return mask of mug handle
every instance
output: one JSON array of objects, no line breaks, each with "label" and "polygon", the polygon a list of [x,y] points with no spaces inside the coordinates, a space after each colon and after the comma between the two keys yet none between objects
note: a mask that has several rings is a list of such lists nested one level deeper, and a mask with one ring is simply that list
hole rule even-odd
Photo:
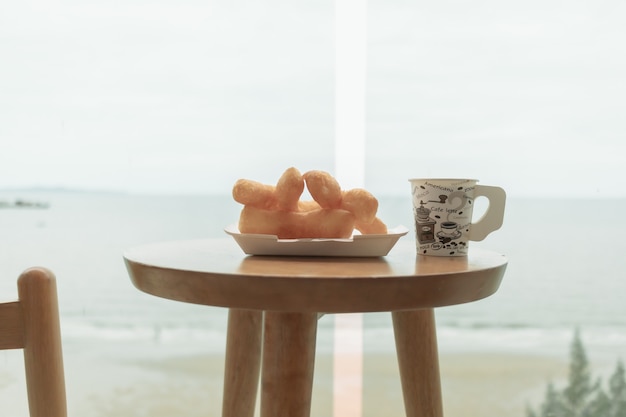
[{"label": "mug handle", "polygon": [[474,193],[474,201],[481,196],[486,197],[489,201],[489,206],[483,216],[475,223],[471,223],[470,236],[469,241],[481,241],[492,232],[500,228],[503,223],[506,195],[505,191],[499,187],[492,186],[476,185]]}]

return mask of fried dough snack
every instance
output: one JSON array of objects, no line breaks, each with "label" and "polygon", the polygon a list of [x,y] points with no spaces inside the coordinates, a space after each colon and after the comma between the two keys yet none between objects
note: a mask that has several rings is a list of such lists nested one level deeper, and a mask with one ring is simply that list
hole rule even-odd
[{"label": "fried dough snack", "polygon": [[239,225],[240,232],[244,233],[276,235],[280,239],[315,238],[349,238],[353,233],[355,222],[354,217],[350,212],[339,209],[319,209],[306,212],[287,212],[275,210],[265,210],[250,206],[245,206],[240,214]]},{"label": "fried dough snack", "polygon": [[288,211],[298,211],[298,203],[301,195],[304,189],[304,180],[299,171],[296,168],[292,167],[286,170],[281,176],[278,181],[275,188],[275,196],[277,204],[279,210]]},{"label": "fried dough snack", "polygon": [[387,234],[388,230],[387,226],[382,220],[375,216],[375,219],[370,223],[355,222],[355,229],[364,234]]},{"label": "fried dough snack", "polygon": [[314,210],[319,209],[321,208],[319,204],[314,200],[309,200],[311,201],[299,201],[298,204],[298,211],[301,212],[306,212]]},{"label": "fried dough snack", "polygon": [[256,181],[245,179],[241,179],[237,180],[233,188],[232,193],[234,200],[242,204],[264,209],[280,210],[287,211],[298,211],[299,199],[304,189],[304,180],[299,171],[295,168],[291,167],[284,172],[279,179],[276,186],[264,184]]},{"label": "fried dough snack", "polygon": [[[350,238],[355,228],[362,234],[387,234],[387,226],[377,217],[378,201],[369,191],[359,188],[343,191],[334,177],[325,171],[313,170],[302,174],[295,168],[291,167],[284,171],[275,186],[241,178],[236,182],[232,191],[233,198],[244,206],[239,218],[239,229],[241,233],[270,234],[282,239],[313,238]],[[306,186],[313,200],[309,201],[299,200]]]},{"label": "fried dough snack", "polygon": [[340,208],[351,212],[355,217],[358,223],[368,224],[374,221],[378,207],[378,201],[371,193],[364,189],[360,188],[356,188],[343,192]]},{"label": "fried dough snack", "polygon": [[325,171],[314,170],[304,173],[303,176],[308,190],[315,201],[317,201],[322,208],[340,208],[342,197],[342,191],[340,186],[334,177]]},{"label": "fried dough snack", "polygon": [[275,195],[275,187],[270,185],[263,184],[256,181],[244,179],[238,179],[233,188],[232,193],[234,200],[241,204],[266,209],[271,209],[277,206],[277,203]]}]

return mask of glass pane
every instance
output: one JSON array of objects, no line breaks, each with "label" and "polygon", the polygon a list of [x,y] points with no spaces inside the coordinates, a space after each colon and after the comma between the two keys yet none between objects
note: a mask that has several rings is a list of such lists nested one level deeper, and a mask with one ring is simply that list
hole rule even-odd
[{"label": "glass pane", "polygon": [[[332,170],[334,162],[334,95],[333,4],[325,2],[84,0],[0,2],[0,300],[15,298],[17,277],[27,266],[44,265],[55,271],[58,280],[70,414],[132,416],[140,414],[213,415],[220,414],[227,310],[176,303],[144,295],[132,286],[121,255],[130,246],[153,241],[196,238],[228,238],[222,228],[236,221],[241,207],[232,200],[231,190],[236,179],[247,178],[273,184],[287,167]],[[0,352],[0,403],[20,404],[25,413],[26,394],[12,356]],[[47,203],[48,209],[25,207],[29,202]],[[333,378],[321,368],[320,378]],[[328,381],[319,389],[332,388]],[[323,362],[330,363],[328,351]]]},{"label": "glass pane", "polygon": [[[482,184],[505,187],[508,197],[504,226],[481,242],[472,242],[470,246],[504,253],[511,259],[500,290],[490,298],[467,305],[437,309],[445,408],[448,415],[522,415],[527,405],[537,410],[549,380],[561,391],[566,385],[570,347],[577,327],[591,361],[591,374],[607,381],[626,345],[626,308],[621,300],[626,288],[622,272],[626,266],[618,236],[626,231],[624,174],[626,122],[620,113],[624,106],[626,57],[616,52],[626,39],[626,30],[621,22],[626,7],[618,1],[438,2],[420,4],[398,1],[371,4],[369,27],[368,107],[366,185],[381,196],[381,214],[391,223],[401,222],[413,228],[408,177],[444,177],[479,178]],[[366,325],[383,332],[389,325],[366,317]]]}]

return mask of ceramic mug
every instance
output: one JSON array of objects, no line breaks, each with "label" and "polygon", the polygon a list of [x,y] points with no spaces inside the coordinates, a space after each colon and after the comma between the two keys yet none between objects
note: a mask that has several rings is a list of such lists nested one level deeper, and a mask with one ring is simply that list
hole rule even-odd
[{"label": "ceramic mug", "polygon": [[[504,214],[506,195],[505,191],[500,187],[477,185],[478,180],[470,179],[458,179],[435,178],[431,179],[410,179],[415,226],[417,250],[418,254],[436,256],[465,256],[468,252],[469,241],[481,241],[488,235],[502,226]],[[472,217],[474,202],[476,197],[486,197],[489,201],[488,209],[478,221],[472,223]]]}]

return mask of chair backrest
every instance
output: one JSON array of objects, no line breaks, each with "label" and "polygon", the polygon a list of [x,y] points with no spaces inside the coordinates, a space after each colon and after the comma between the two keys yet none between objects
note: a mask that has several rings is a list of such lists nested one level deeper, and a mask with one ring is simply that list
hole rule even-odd
[{"label": "chair backrest", "polygon": [[56,282],[54,274],[45,268],[33,268],[25,271],[18,279],[18,301],[4,303],[0,303],[0,349],[23,349],[30,417],[67,417],[65,385]]}]

